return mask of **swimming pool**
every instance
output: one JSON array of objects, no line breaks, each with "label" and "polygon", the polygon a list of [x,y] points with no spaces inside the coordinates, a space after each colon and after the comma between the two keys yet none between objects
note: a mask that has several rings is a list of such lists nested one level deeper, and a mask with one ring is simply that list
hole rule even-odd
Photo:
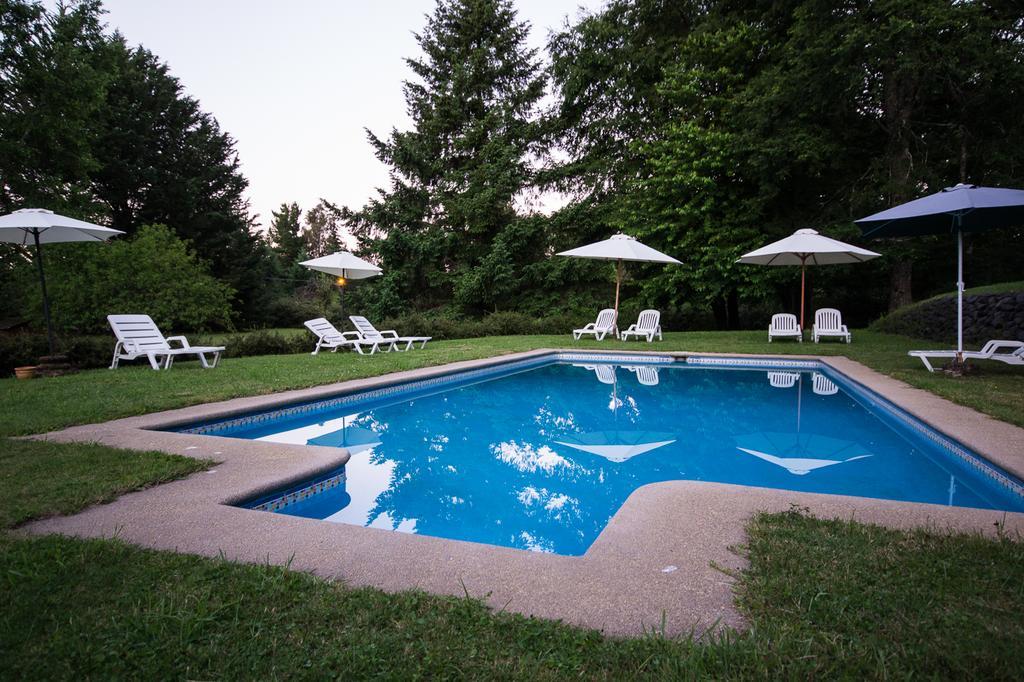
[{"label": "swimming pool", "polygon": [[801,491],[1024,512],[1024,490],[1019,481],[932,430],[855,383],[815,361],[691,358],[686,363],[656,356],[592,356],[560,354],[176,428],[180,431],[284,443],[345,447],[352,455],[344,468],[243,503],[251,509],[566,555],[583,555],[628,496],[640,486],[661,481],[686,479]]}]

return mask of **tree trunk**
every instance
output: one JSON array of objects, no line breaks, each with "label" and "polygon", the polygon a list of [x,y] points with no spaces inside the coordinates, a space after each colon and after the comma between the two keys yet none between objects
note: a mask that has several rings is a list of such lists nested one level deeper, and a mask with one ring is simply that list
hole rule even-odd
[{"label": "tree trunk", "polygon": [[726,302],[727,306],[728,330],[734,330],[739,328],[738,293],[736,289],[731,289],[728,294]]},{"label": "tree trunk", "polygon": [[913,261],[905,258],[899,260],[894,263],[890,276],[890,290],[889,311],[891,312],[912,302],[912,295],[911,290]]},{"label": "tree trunk", "polygon": [[716,329],[720,330],[724,330],[728,328],[728,315],[724,297],[716,297],[711,301],[711,306],[715,322]]}]

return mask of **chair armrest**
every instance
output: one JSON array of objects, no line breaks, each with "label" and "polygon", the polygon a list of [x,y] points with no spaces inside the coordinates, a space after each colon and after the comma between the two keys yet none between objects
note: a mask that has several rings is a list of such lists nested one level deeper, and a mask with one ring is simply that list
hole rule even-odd
[{"label": "chair armrest", "polygon": [[176,341],[180,342],[183,349],[190,349],[190,344],[185,336],[175,336],[166,338],[169,347],[172,341]]},{"label": "chair armrest", "polygon": [[1010,353],[1024,347],[1024,343],[1014,340],[989,340],[981,350],[980,353],[987,354],[995,354],[998,349],[1003,348],[1013,349]]},{"label": "chair armrest", "polygon": [[395,339],[399,338],[398,333],[394,330],[386,330],[378,332],[381,337]]},{"label": "chair armrest", "polygon": [[348,331],[341,333],[341,338],[346,341],[353,340],[363,340],[362,334],[357,331]]}]

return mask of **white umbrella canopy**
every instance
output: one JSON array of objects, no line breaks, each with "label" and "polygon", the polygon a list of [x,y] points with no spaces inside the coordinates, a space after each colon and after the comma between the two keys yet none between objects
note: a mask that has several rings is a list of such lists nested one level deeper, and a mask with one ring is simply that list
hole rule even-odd
[{"label": "white umbrella canopy", "polygon": [[88,242],[101,242],[124,232],[57,214],[47,209],[22,209],[0,217],[0,242],[14,243],[25,246],[31,243],[35,246],[37,263],[42,291],[44,314],[47,327],[49,352],[53,354],[55,350],[55,338],[52,325],[46,288],[40,244],[49,243]]},{"label": "white umbrella canopy", "polygon": [[378,267],[362,259],[347,251],[342,251],[302,262],[299,264],[310,269],[326,273],[339,278],[338,283],[340,290],[341,300],[340,304],[342,316],[344,318],[344,295],[346,280],[351,279],[364,279],[381,275],[383,271]]},{"label": "white umbrella canopy", "polygon": [[555,255],[602,260],[616,261],[616,287],[615,306],[616,318],[618,313],[623,261],[664,263],[669,264],[681,264],[680,261],[640,242],[631,236],[619,233],[605,240],[558,253]]},{"label": "white umbrella canopy", "polygon": [[804,328],[805,271],[808,263],[815,265],[840,264],[847,264],[863,262],[880,256],[880,254],[824,236],[812,229],[800,229],[789,236],[743,255],[737,261],[737,263],[777,266],[801,265],[801,286],[800,327]]},{"label": "white umbrella canopy", "polygon": [[347,279],[361,279],[382,275],[382,269],[362,259],[347,251],[342,251],[302,262],[299,264],[311,269]]},{"label": "white umbrella canopy", "polygon": [[47,209],[22,209],[0,217],[0,241],[22,245],[75,242],[91,242],[104,241],[116,235],[125,234],[121,231],[105,227],[57,214]]}]

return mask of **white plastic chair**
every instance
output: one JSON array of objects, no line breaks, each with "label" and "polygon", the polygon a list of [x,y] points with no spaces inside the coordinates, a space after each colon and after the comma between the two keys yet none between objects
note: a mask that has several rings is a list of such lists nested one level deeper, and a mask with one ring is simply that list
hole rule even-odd
[{"label": "white plastic chair", "polygon": [[768,330],[768,336],[769,344],[775,338],[795,338],[801,342],[803,341],[802,331],[795,315],[786,313],[772,315],[770,326]]},{"label": "white plastic chair", "polygon": [[619,339],[626,340],[629,336],[642,337],[646,337],[647,342],[653,342],[655,336],[662,341],[662,332],[660,324],[660,311],[649,309],[641,312],[638,317],[637,322],[631,325],[619,335]]},{"label": "white plastic chair", "polygon": [[335,353],[339,347],[350,347],[360,354],[372,354],[382,349],[386,352],[394,349],[394,343],[384,340],[366,340],[357,332],[339,332],[326,318],[316,318],[305,322],[304,325],[317,336],[317,343],[312,355],[316,355],[321,348],[328,348]]},{"label": "white plastic chair", "polygon": [[794,372],[774,371],[767,372],[769,383],[773,388],[791,388],[796,384],[799,379],[799,374]]},{"label": "white plastic chair", "polygon": [[579,340],[584,334],[593,334],[597,340],[603,340],[607,334],[611,333],[617,336],[618,329],[616,325],[616,313],[614,309],[605,309],[600,311],[596,321],[592,323],[589,323],[582,328],[573,330],[573,336],[575,340]]},{"label": "white plastic chair", "polygon": [[[364,316],[349,316],[350,320],[364,341],[391,342],[393,350],[400,351],[406,351],[412,348],[414,343],[420,343],[421,350],[432,337],[426,336],[399,336],[395,330],[378,331]],[[398,346],[403,343],[405,344],[404,349]]]},{"label": "white plastic chair", "polygon": [[818,343],[820,338],[829,336],[842,338],[847,343],[851,343],[851,335],[846,325],[842,323],[842,318],[839,310],[831,308],[824,308],[815,311],[815,320],[812,326],[812,336],[814,343]]},{"label": "white plastic chair", "polygon": [[824,396],[833,395],[839,392],[838,386],[827,377],[821,373],[815,372],[812,377],[812,385],[813,393]]},{"label": "white plastic chair", "polygon": [[[110,369],[116,369],[121,360],[132,360],[146,356],[153,370],[170,369],[174,357],[182,355],[196,355],[205,369],[215,368],[225,347],[199,346],[191,346],[185,336],[164,337],[150,316],[146,315],[131,314],[129,315],[108,315],[107,319],[117,339]],[[213,354],[212,363],[207,360],[207,354]],[[172,341],[181,344],[177,348],[170,345]]]},{"label": "white plastic chair", "polygon": [[[1024,342],[1013,340],[989,340],[980,351],[963,351],[963,358],[975,360],[993,360],[1012,365],[1024,365]],[[949,350],[933,350],[923,351],[909,351],[908,355],[921,359],[930,373],[935,371],[928,359],[951,359],[957,357],[957,351]],[[1011,349],[1001,351],[999,349]]]}]

